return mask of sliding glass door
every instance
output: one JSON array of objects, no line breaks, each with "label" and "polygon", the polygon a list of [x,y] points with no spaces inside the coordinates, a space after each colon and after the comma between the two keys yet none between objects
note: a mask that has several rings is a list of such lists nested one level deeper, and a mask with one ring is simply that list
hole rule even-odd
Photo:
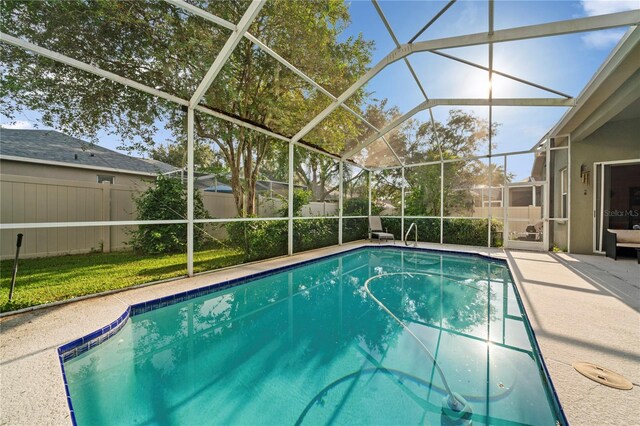
[{"label": "sliding glass door", "polygon": [[640,226],[640,159],[631,161],[594,163],[595,172],[594,205],[594,229],[593,250],[597,253],[603,252],[604,248],[603,244],[604,230],[609,229],[631,229],[635,226]]}]

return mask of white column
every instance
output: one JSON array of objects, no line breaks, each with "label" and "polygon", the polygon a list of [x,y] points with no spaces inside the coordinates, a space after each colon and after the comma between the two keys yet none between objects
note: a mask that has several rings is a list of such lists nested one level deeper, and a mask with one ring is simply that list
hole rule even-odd
[{"label": "white column", "polygon": [[405,169],[404,165],[401,169],[401,231],[400,240],[404,239],[405,225],[405,185],[404,186],[405,180]]},{"label": "white column", "polygon": [[440,204],[440,244],[443,244],[444,225],[444,221],[443,217],[444,213],[444,164],[441,156],[441,161],[440,165],[441,171],[440,175],[441,179],[440,188],[440,199],[441,197]]},{"label": "white column", "polygon": [[294,147],[293,143],[289,143],[288,161],[289,171],[288,201],[288,254],[289,256],[293,255],[293,211],[294,175]]},{"label": "white column", "polygon": [[549,218],[550,191],[549,189],[551,160],[550,139],[548,139],[546,143],[546,171],[545,182],[542,188],[541,193],[542,199],[539,201],[542,203],[543,227],[543,237],[544,251],[549,251],[549,237],[550,239],[549,227],[550,223]]},{"label": "white column", "polygon": [[[491,231],[492,225],[492,209],[491,211],[492,205],[492,168],[491,170],[492,162],[492,158],[490,155],[489,159],[488,168],[489,177],[488,175],[488,184],[489,188],[488,193],[488,235],[487,246],[491,248],[491,239],[492,235]],[[482,205],[482,200],[480,204]],[[483,197],[482,195],[481,201]]]},{"label": "white column", "polygon": [[[572,180],[571,173],[572,169],[571,160],[571,136],[567,135],[568,140],[567,157],[568,159],[567,164],[567,211],[566,215],[567,219],[567,249],[568,253],[571,253],[571,178]],[[593,196],[595,201],[595,190]],[[595,169],[594,171],[594,178],[595,176]]]},{"label": "white column", "polygon": [[339,202],[338,211],[339,215],[338,224],[339,229],[338,230],[338,244],[342,246],[343,240],[343,193],[344,171],[344,164],[342,160],[340,160],[339,165]]},{"label": "white column", "polygon": [[368,216],[371,216],[372,212],[372,171],[368,171]]},{"label": "white column", "polygon": [[189,107],[187,111],[187,222],[187,273],[190,278],[194,275],[193,267],[194,226],[194,109]]}]

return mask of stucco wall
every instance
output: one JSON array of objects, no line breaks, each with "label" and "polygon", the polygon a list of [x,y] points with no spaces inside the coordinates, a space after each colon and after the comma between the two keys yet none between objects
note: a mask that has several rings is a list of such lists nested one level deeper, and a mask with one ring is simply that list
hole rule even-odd
[{"label": "stucco wall", "polygon": [[[572,142],[571,149],[571,185],[570,189],[571,205],[571,252],[588,254],[593,252],[593,228],[594,162],[616,161],[621,160],[640,159],[640,121],[633,120],[615,121],[606,124],[583,141]],[[583,184],[580,178],[580,165],[586,165],[587,169],[591,172],[589,185]]]}]

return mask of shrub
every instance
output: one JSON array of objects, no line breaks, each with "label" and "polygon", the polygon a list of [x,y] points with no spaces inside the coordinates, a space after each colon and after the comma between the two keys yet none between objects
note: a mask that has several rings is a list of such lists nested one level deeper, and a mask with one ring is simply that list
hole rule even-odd
[{"label": "shrub", "polygon": [[352,218],[344,217],[343,220],[343,242],[347,242],[359,240],[368,238],[368,218]]},{"label": "shrub", "polygon": [[287,221],[250,221],[246,222],[231,222],[226,225],[230,243],[244,250],[244,261],[251,261],[263,259],[287,254],[288,250],[288,241],[287,237],[288,229],[288,225]]},{"label": "shrub", "polygon": [[[187,202],[186,189],[180,179],[160,175],[157,179],[154,186],[150,187],[135,201],[138,220],[161,220],[184,219],[187,215]],[[187,224],[171,224],[169,225],[141,225],[135,230],[131,232],[132,237],[128,243],[137,251],[148,254],[156,254],[182,252],[186,251],[187,237]],[[194,249],[201,249],[210,239],[205,231],[196,227],[194,231]],[[199,218],[207,218],[208,214],[204,208],[199,192],[194,192],[194,215]]]},{"label": "shrub", "polygon": [[[369,203],[367,198],[351,198],[343,200],[343,216],[368,216],[368,207]],[[374,207],[372,204],[372,208]]]},{"label": "shrub", "polygon": [[[457,244],[479,246],[487,246],[487,219],[444,219],[444,243],[451,244]],[[494,220],[491,225],[492,239],[492,246],[497,247],[502,246],[502,233],[500,230],[500,222]]]},{"label": "shrub", "polygon": [[[310,202],[313,193],[309,190],[295,189],[293,193],[293,216],[300,216],[302,211],[302,207]],[[283,197],[284,205],[279,212],[282,217],[288,217],[288,198]]]},{"label": "shrub", "polygon": [[294,237],[293,241],[294,247],[294,252],[304,251],[336,244],[338,243],[338,219],[320,218],[314,219],[294,220]]}]

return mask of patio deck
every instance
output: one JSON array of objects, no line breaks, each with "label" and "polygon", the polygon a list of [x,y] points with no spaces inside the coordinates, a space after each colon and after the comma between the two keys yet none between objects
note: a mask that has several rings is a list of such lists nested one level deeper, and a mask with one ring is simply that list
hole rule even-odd
[{"label": "patio deck", "polygon": [[[637,417],[640,400],[640,268],[633,259],[613,261],[602,257],[429,244],[419,244],[426,248],[480,252],[508,260],[534,330],[546,364],[568,419],[573,425],[609,424],[631,424]],[[31,424],[71,424],[56,350],[58,346],[89,333],[113,321],[131,304],[168,295],[213,283],[364,245],[358,242],[243,266],[184,279],[134,289],[0,318],[0,424],[14,425]],[[573,369],[571,362],[588,361],[621,373],[635,384],[631,391],[615,390],[588,380]]]}]

